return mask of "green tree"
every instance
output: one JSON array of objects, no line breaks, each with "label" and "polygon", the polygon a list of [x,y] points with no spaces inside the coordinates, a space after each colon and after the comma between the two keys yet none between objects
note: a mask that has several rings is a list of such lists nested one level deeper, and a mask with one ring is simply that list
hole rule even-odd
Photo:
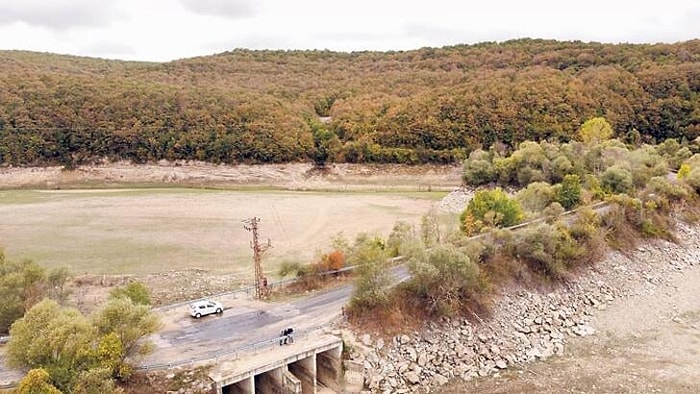
[{"label": "green tree", "polygon": [[64,267],[60,268],[56,268],[49,271],[46,282],[48,294],[49,298],[53,299],[62,304],[64,303],[70,294],[70,290],[66,289],[66,284],[70,275],[68,269]]},{"label": "green tree", "polygon": [[610,124],[602,117],[597,117],[588,120],[582,125],[578,132],[581,141],[587,144],[596,144],[609,139],[613,136],[613,130]]},{"label": "green tree", "polygon": [[348,264],[356,266],[357,277],[353,294],[350,300],[350,307],[356,310],[365,311],[385,304],[388,299],[388,290],[391,280],[388,270],[387,254],[383,240],[377,236],[372,236],[364,233],[358,235],[353,245],[346,254]]},{"label": "green tree", "polygon": [[76,376],[81,372],[90,368],[96,364],[96,360],[91,357],[93,345],[97,337],[95,329],[83,315],[77,310],[72,308],[60,307],[55,301],[46,299],[36,305],[12,325],[10,332],[11,338],[8,344],[8,361],[10,365],[26,368],[44,368],[49,375],[53,384],[63,391],[69,391]]},{"label": "green tree", "polygon": [[3,299],[0,303],[0,333],[7,332],[14,321],[24,315],[24,313],[42,298],[45,293],[45,274],[43,269],[35,263],[30,260],[25,260],[19,263],[10,261],[5,258],[4,251],[0,248],[0,299]]},{"label": "green tree", "polygon": [[478,191],[468,204],[467,208],[463,211],[460,218],[460,222],[464,222],[465,216],[470,215],[474,218],[494,227],[508,227],[519,223],[523,217],[523,213],[519,204],[515,199],[511,199],[501,188]]},{"label": "green tree", "polygon": [[130,300],[135,304],[140,305],[150,305],[151,303],[150,291],[146,285],[139,281],[133,281],[124,286],[115,288],[110,291],[110,298],[113,299],[126,298]]},{"label": "green tree", "polygon": [[340,142],[334,132],[328,129],[327,125],[316,120],[309,120],[308,122],[312,133],[314,146],[309,155],[317,167],[324,167],[329,159],[332,159],[332,157],[339,148]]},{"label": "green tree", "polygon": [[392,232],[389,236],[386,243],[386,249],[390,257],[394,257],[399,256],[403,247],[403,245],[414,237],[412,224],[404,221],[397,221],[394,225]]},{"label": "green tree", "polygon": [[121,378],[127,378],[129,374],[128,367],[123,363],[127,356],[136,356],[148,354],[151,349],[151,344],[140,340],[144,337],[157,331],[162,325],[149,306],[136,304],[131,299],[123,298],[109,300],[103,307],[90,317],[100,336],[113,334],[118,338],[118,342],[122,348],[120,370],[115,371],[115,375]]},{"label": "green tree", "polygon": [[582,189],[579,175],[571,174],[565,176],[557,190],[556,197],[556,201],[560,203],[566,210],[571,210],[580,204],[581,200]]}]

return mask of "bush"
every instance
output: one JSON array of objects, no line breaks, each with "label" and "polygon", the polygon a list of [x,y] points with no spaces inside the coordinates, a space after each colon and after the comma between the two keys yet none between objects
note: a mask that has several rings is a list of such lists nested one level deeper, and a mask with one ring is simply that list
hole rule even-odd
[{"label": "bush", "polygon": [[698,167],[693,168],[683,180],[684,182],[694,189],[696,193],[700,194],[700,166],[696,166]]},{"label": "bush", "polygon": [[124,393],[124,390],[116,386],[111,374],[111,370],[108,368],[96,368],[79,373],[73,393],[74,394],[117,394]]},{"label": "bush", "polygon": [[61,391],[51,384],[50,378],[48,372],[42,368],[35,368],[37,369],[32,369],[22,378],[14,392],[17,394],[61,394]]},{"label": "bush", "polygon": [[460,223],[464,222],[466,215],[470,215],[477,220],[480,220],[486,224],[495,227],[508,227],[520,223],[523,217],[522,209],[516,200],[512,199],[500,188],[478,191],[469,203],[467,207],[462,213],[460,217]]},{"label": "bush", "polygon": [[468,159],[464,161],[463,168],[463,174],[462,179],[465,184],[476,186],[487,184],[496,180],[496,172],[492,163],[491,160],[490,154],[480,149],[477,149],[470,154]]},{"label": "bush", "polygon": [[364,233],[358,235],[353,245],[347,253],[347,260],[350,265],[356,265],[357,276],[354,292],[350,301],[350,308],[352,312],[362,314],[385,304],[388,299],[388,290],[391,280],[388,271],[387,255],[385,251],[385,246],[383,240],[377,236],[371,236]]},{"label": "bush", "polygon": [[525,262],[532,271],[553,279],[558,279],[562,278],[567,269],[574,266],[584,254],[583,248],[563,229],[547,224],[541,224],[518,231],[516,235],[516,256]]},{"label": "bush", "polygon": [[516,199],[519,203],[527,212],[538,213],[542,211],[546,207],[555,200],[555,192],[550,184],[543,182],[533,182],[516,194]]},{"label": "bush", "polygon": [[482,302],[482,295],[487,289],[486,283],[481,276],[479,267],[464,253],[452,246],[441,244],[429,251],[424,259],[412,259],[410,266],[413,277],[408,287],[417,296],[426,300],[431,313],[440,316],[451,316],[462,311],[470,305],[480,306]]},{"label": "bush", "polygon": [[411,224],[407,222],[401,221],[397,221],[394,226],[392,232],[389,236],[387,240],[386,247],[389,256],[394,257],[399,256],[402,245],[413,238],[413,228]]},{"label": "bush", "polygon": [[110,299],[116,299],[125,298],[131,300],[134,304],[141,305],[151,305],[151,300],[150,291],[146,285],[138,281],[134,281],[127,284],[126,286],[114,288],[110,293]]},{"label": "bush", "polygon": [[278,271],[278,275],[283,278],[290,275],[297,277],[302,276],[303,272],[303,266],[300,262],[292,261],[283,261],[280,265]]},{"label": "bush", "polygon": [[609,193],[620,194],[630,194],[633,190],[633,178],[631,172],[627,169],[619,165],[614,165],[605,170],[605,171],[601,176],[601,185],[603,190]]},{"label": "bush", "polygon": [[571,210],[580,204],[582,190],[579,176],[571,173],[570,175],[566,175],[557,189],[556,196],[556,201],[562,205],[565,210]]},{"label": "bush", "polygon": [[682,146],[676,139],[670,138],[665,140],[656,146],[656,152],[665,159],[671,169],[677,170],[685,160],[689,159],[693,155],[691,151],[687,146]]},{"label": "bush", "polygon": [[679,201],[684,200],[689,197],[689,192],[690,192],[684,184],[670,181],[666,176],[658,176],[650,179],[647,185],[647,194],[653,194],[671,201]]},{"label": "bush", "polygon": [[561,206],[561,204],[555,201],[553,202],[542,211],[542,216],[546,219],[547,223],[553,223],[557,221],[562,214],[567,211]]},{"label": "bush", "polygon": [[9,261],[5,259],[4,251],[0,248],[0,301],[0,333],[6,333],[14,321],[23,316],[26,311],[43,298],[46,293],[45,272],[43,268],[30,260],[25,260],[19,263]]}]

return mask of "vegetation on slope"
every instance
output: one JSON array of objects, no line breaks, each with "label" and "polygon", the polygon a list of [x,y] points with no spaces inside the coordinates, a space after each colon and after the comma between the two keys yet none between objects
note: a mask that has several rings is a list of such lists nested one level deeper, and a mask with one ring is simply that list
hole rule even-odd
[{"label": "vegetation on slope", "polygon": [[[510,155],[500,155],[496,149],[475,152],[464,163],[465,183],[482,187],[457,219],[453,216],[442,222],[432,214],[425,218],[420,233],[407,226],[397,226],[389,239],[400,239],[396,253],[406,256],[413,278],[393,288],[371,281],[386,264],[387,250],[384,255],[362,261],[375,269],[364,268],[369,276],[360,275],[359,283],[375,283],[375,287],[357,287],[350,305],[350,318],[359,321],[382,320],[382,329],[396,329],[410,323],[420,323],[423,318],[462,316],[473,317],[488,312],[492,291],[505,284],[542,285],[569,280],[577,268],[595,262],[606,248],[629,249],[645,238],[674,239],[672,214],[683,220],[697,221],[700,210],[700,146],[668,140],[658,145],[627,145],[616,139],[585,138],[565,143],[540,142],[524,142]],[[532,222],[529,226],[510,229],[502,228],[518,223],[521,218]],[[498,186],[521,189],[511,198]],[[575,215],[563,215],[565,208],[578,210]],[[676,175],[669,171],[675,165],[682,169]]]},{"label": "vegetation on slope", "polygon": [[235,50],[221,54],[163,63],[126,62],[11,51],[0,52],[0,163],[18,165],[62,164],[69,166],[106,159],[142,162],[164,159],[202,160],[216,163],[314,161],[398,163],[455,162],[477,148],[487,149],[498,142],[511,150],[526,140],[570,142],[583,120],[604,116],[617,132],[615,136],[627,142],[649,142],[673,138],[690,141],[700,135],[700,40],[673,44],[619,45],[522,39],[513,41],[394,52],[264,51]]}]

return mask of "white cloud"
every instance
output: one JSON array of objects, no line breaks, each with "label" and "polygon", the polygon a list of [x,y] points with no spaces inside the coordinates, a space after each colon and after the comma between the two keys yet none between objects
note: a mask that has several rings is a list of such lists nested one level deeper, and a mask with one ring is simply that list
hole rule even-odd
[{"label": "white cloud", "polygon": [[49,1],[33,0],[11,1],[1,0],[0,5],[0,24],[6,24],[23,23],[32,26],[61,30],[85,26],[99,27],[109,23],[113,19],[124,15],[118,6],[118,2],[109,2],[105,4],[101,1],[85,0],[67,0]]},{"label": "white cloud", "polygon": [[325,0],[87,0],[0,0],[0,49],[25,49],[93,56],[160,61],[215,53],[240,47],[258,49],[326,49],[347,51],[360,50],[400,50],[486,41],[499,41],[524,37],[609,42],[671,42],[700,38],[700,4],[695,0],[667,0],[661,3],[624,0],[589,0],[585,2],[493,0],[478,2],[451,0],[414,1],[408,0],[355,0],[351,2],[334,2]]},{"label": "white cloud", "polygon": [[198,14],[234,18],[247,17],[253,15],[256,9],[254,0],[181,0],[181,3],[188,9]]}]

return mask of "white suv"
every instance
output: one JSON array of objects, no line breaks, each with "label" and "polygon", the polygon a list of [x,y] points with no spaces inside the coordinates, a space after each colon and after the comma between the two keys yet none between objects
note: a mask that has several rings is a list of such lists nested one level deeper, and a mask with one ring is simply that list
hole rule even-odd
[{"label": "white suv", "polygon": [[190,304],[190,315],[195,318],[198,319],[203,316],[214,313],[218,314],[222,313],[224,308],[219,302],[208,300],[200,300]]}]

